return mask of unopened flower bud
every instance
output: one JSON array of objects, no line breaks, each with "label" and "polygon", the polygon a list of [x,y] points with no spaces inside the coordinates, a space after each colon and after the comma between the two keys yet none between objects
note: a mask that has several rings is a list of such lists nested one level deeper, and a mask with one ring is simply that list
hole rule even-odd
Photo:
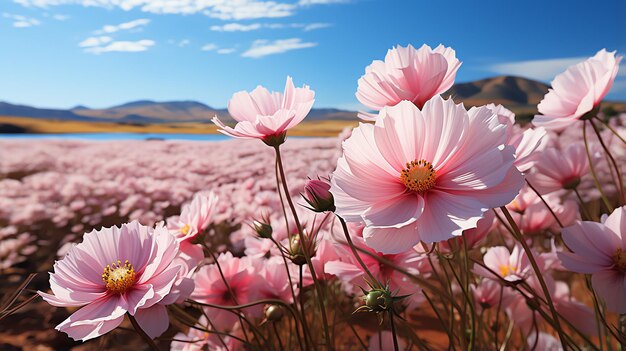
[{"label": "unopened flower bud", "polygon": [[306,264],[306,259],[305,254],[303,250],[307,250],[307,254],[311,257],[315,256],[316,250],[315,243],[311,237],[305,235],[305,239],[304,246],[298,235],[295,235],[290,238],[289,242],[288,253],[289,258],[295,265],[302,266]]},{"label": "unopened flower bud", "polygon": [[272,238],[273,229],[271,225],[262,221],[254,220],[253,219],[252,226],[255,231],[259,236],[259,237],[267,239]]},{"label": "unopened flower bud", "polygon": [[273,305],[266,305],[264,313],[267,320],[270,321],[275,322],[280,320],[284,315],[284,309],[282,306],[271,304]]},{"label": "unopened flower bud", "polygon": [[335,211],[334,197],[330,191],[331,185],[327,180],[321,179],[313,179],[307,181],[305,184],[303,197],[307,203],[311,206],[310,209],[317,212]]}]

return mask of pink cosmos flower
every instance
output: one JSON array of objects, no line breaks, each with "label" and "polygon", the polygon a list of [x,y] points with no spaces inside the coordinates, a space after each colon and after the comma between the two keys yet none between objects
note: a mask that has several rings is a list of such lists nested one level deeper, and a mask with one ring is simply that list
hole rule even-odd
[{"label": "pink cosmos flower", "polygon": [[563,150],[559,150],[555,148],[548,148],[541,153],[536,161],[534,169],[536,171],[529,176],[530,180],[534,187],[542,193],[547,193],[563,189],[574,189],[579,185],[583,176],[588,172],[589,168],[587,157],[584,145],[579,142],[570,145]]},{"label": "pink cosmos flower", "polygon": [[573,252],[559,252],[558,256],[566,269],[575,272],[592,275],[592,285],[597,294],[604,300],[608,309],[619,314],[626,313],[626,234],[626,205],[616,209],[601,223],[586,221],[579,222],[562,230],[562,238],[566,244]]},{"label": "pink cosmos flower", "polygon": [[381,110],[375,125],[361,124],[343,144],[344,154],[338,161],[336,170],[331,178],[337,213],[349,222],[364,222],[366,226],[363,233],[367,245],[382,253],[398,253],[408,250],[420,241],[435,242],[458,236],[466,229],[474,228],[487,209],[508,204],[517,194],[524,180],[513,165],[514,159],[512,147],[503,147],[506,140],[505,126],[499,123],[491,111],[486,108],[471,109],[468,113],[463,106],[437,96],[426,103],[421,111],[412,103],[404,101],[393,107],[386,107]]},{"label": "pink cosmos flower", "polygon": [[609,91],[617,74],[622,56],[615,56],[616,51],[610,52],[603,49],[585,61],[569,67],[566,71],[556,76],[552,83],[552,87],[538,106],[538,110],[542,115],[535,115],[532,123],[536,126],[542,126],[548,129],[563,129],[582,118],[586,118],[587,114],[598,108],[601,101]]},{"label": "pink cosmos flower", "polygon": [[227,332],[238,337],[234,337],[207,332],[213,329],[206,317],[203,314],[199,319],[196,325],[197,328],[190,328],[187,334],[181,332],[175,335],[170,347],[170,351],[201,351],[205,350],[218,351],[235,351],[241,349],[243,345],[237,338],[243,336],[241,330],[236,327],[240,324],[235,324],[228,330],[218,330],[223,333]]},{"label": "pink cosmos flower", "polygon": [[[517,197],[511,203],[506,206],[510,211],[512,217],[522,232],[527,235],[540,234],[544,234],[546,230],[550,229],[557,233],[560,231],[559,225],[552,214],[541,199],[536,193],[527,186],[524,186]],[[552,211],[563,225],[566,226],[574,223],[579,217],[578,203],[574,200],[569,198],[561,199],[558,193],[551,193],[542,196]]]},{"label": "pink cosmos flower", "polygon": [[[219,269],[215,263],[201,267],[196,273],[194,277],[195,283],[195,289],[191,295],[191,299],[203,303],[207,303],[230,306],[240,304],[244,304],[255,300],[259,295],[259,289],[263,284],[262,277],[258,274],[257,267],[252,259],[248,257],[236,258],[230,252],[226,252],[219,255],[217,259],[220,265],[224,279],[221,275]],[[212,319],[215,325],[219,327],[226,325],[232,325],[238,318],[231,313],[223,310],[211,308],[207,308],[207,313]],[[228,287],[225,283],[224,278],[228,284]]]},{"label": "pink cosmos flower", "polygon": [[168,220],[168,228],[177,239],[179,241],[191,240],[204,231],[209,225],[219,197],[212,192],[207,195],[200,193],[196,193],[190,203],[182,206],[180,217],[175,217]]},{"label": "pink cosmos flower", "polygon": [[50,283],[53,294],[49,294],[39,291],[39,295],[51,305],[61,307],[82,307],[55,328],[66,333],[75,340],[88,340],[107,333],[121,324],[126,313],[134,316],[144,331],[151,337],[157,337],[168,328],[169,321],[166,309],[160,302],[167,298],[171,291],[181,267],[174,260],[178,251],[178,244],[173,236],[162,226],[154,230],[135,221],[119,227],[105,228],[85,234],[82,242],[71,248],[65,257],[54,265],[54,272],[50,274]]},{"label": "pink cosmos flower", "polygon": [[270,93],[266,88],[259,86],[250,93],[243,91],[235,93],[229,102],[228,109],[231,116],[238,122],[234,129],[221,122],[218,117],[214,117],[212,121],[220,128],[219,132],[237,138],[260,139],[269,145],[275,146],[284,142],[286,131],[300,123],[309,112],[314,102],[314,92],[306,85],[301,88],[295,88],[291,77],[287,77],[284,93],[274,92]]},{"label": "pink cosmos flower", "polygon": [[[420,108],[434,96],[442,93],[449,89],[454,82],[456,73],[461,63],[455,56],[455,50],[440,45],[434,49],[425,44],[417,50],[410,44],[406,47],[398,46],[389,50],[384,61],[376,60],[366,68],[365,74],[359,79],[356,97],[360,102],[371,109],[378,111],[387,106],[393,106],[404,100],[410,101]],[[374,116],[360,115],[361,118],[373,120]]]},{"label": "pink cosmos flower", "polygon": [[[375,256],[373,257],[369,255],[364,253],[360,253],[360,257],[369,270],[379,282],[388,283],[391,290],[395,292],[399,295],[412,295],[404,301],[413,304],[418,304],[423,299],[419,285],[400,272],[378,261],[374,257],[379,257],[384,259],[392,263],[397,266],[402,267],[414,274],[427,278],[431,271],[431,267],[426,255],[422,255],[413,250],[408,251],[398,254],[384,254],[367,247],[364,242],[363,238],[356,236],[351,236],[355,246]],[[359,287],[367,287],[367,276],[361,265],[359,264],[351,250],[346,244],[337,245],[337,259],[326,263],[324,268],[327,273],[334,274],[343,282],[347,284],[346,289],[359,291]]]},{"label": "pink cosmos flower", "polygon": [[521,172],[527,172],[534,164],[535,160],[540,152],[546,148],[548,141],[547,134],[544,128],[527,129],[523,130],[515,124],[515,114],[501,105],[489,104],[485,106],[498,116],[498,120],[507,127],[507,140],[506,144],[515,148],[515,166]]},{"label": "pink cosmos flower", "polygon": [[505,246],[496,246],[488,249],[483,258],[484,265],[489,268],[489,270],[480,266],[475,267],[474,270],[476,273],[495,280],[497,279],[492,271],[505,280],[510,281],[516,281],[525,279],[532,274],[532,268],[527,256],[520,246],[515,246],[511,253]]}]

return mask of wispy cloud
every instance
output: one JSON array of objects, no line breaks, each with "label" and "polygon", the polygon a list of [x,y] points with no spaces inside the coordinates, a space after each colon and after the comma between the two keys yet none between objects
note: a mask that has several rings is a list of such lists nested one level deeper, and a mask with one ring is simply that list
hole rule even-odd
[{"label": "wispy cloud", "polygon": [[[587,59],[589,57],[568,57],[564,58],[558,58],[520,61],[506,62],[488,65],[486,69],[491,72],[508,75],[514,75],[544,81],[551,81],[557,75],[563,72],[569,67]],[[621,64],[618,73],[619,76],[626,76],[626,64]]]},{"label": "wispy cloud", "polygon": [[192,42],[188,39],[182,39],[184,40],[180,40],[177,44],[179,47],[183,47],[187,46]]},{"label": "wispy cloud", "polygon": [[290,38],[292,39],[273,40],[275,41],[263,40],[255,40],[250,48],[241,55],[242,57],[259,58],[269,55],[284,53],[288,51],[313,47],[317,45],[317,43],[309,42],[304,42],[299,38]]},{"label": "wispy cloud", "polygon": [[20,28],[24,28],[41,25],[40,21],[34,18],[27,17],[22,15],[18,15],[9,13],[2,13],[2,17],[7,18],[13,21],[13,27]]},{"label": "wispy cloud", "polygon": [[221,1],[163,0],[13,0],[24,6],[31,6],[44,8],[53,6],[68,5],[95,6],[105,8],[119,8],[126,11],[138,9],[144,12],[159,14],[188,14],[203,13],[211,17],[226,20],[232,20],[287,17],[293,15],[298,7],[298,4],[277,2],[273,0],[237,0]]},{"label": "wispy cloud", "polygon": [[244,32],[256,30],[260,29],[263,25],[259,23],[254,23],[246,25],[241,24],[237,23],[229,23],[222,25],[215,25],[210,27],[210,30],[214,31],[225,32]]},{"label": "wispy cloud", "polygon": [[150,19],[138,19],[131,21],[127,22],[116,25],[106,25],[101,29],[94,32],[94,34],[102,34],[106,33],[108,34],[117,32],[123,30],[128,30],[136,28],[144,27],[150,23]]},{"label": "wispy cloud", "polygon": [[235,52],[237,50],[234,48],[223,48],[216,51],[219,54],[230,54]]},{"label": "wispy cloud", "polygon": [[297,3],[301,6],[321,5],[332,4],[347,3],[351,1],[349,0],[301,0]]},{"label": "wispy cloud", "polygon": [[209,28],[213,31],[224,32],[245,32],[257,30],[265,28],[270,29],[298,28],[300,28],[305,31],[309,31],[317,29],[326,28],[332,26],[332,24],[326,23],[289,23],[285,24],[281,23],[262,23],[240,24],[241,23],[229,23],[222,25],[214,25]]},{"label": "wispy cloud", "polygon": [[206,44],[203,46],[201,48],[202,51],[213,51],[218,49],[218,46],[216,44],[210,43],[208,44]]},{"label": "wispy cloud", "polygon": [[570,66],[586,59],[586,57],[571,57],[567,58],[561,58],[534,60],[507,62],[493,64],[486,67],[489,71],[500,74],[521,76],[543,81],[550,81],[558,74],[564,71]]},{"label": "wispy cloud", "polygon": [[79,42],[79,47],[94,47],[103,45],[113,41],[113,38],[112,38],[108,36],[100,36],[96,37],[91,37],[86,39],[80,43]]},{"label": "wispy cloud", "polygon": [[54,19],[60,21],[65,21],[71,18],[71,16],[62,14],[56,14],[51,17]]},{"label": "wispy cloud", "polygon": [[304,31],[310,31],[320,29],[327,28],[332,26],[332,24],[328,23],[312,23],[305,25],[303,28]]},{"label": "wispy cloud", "polygon": [[148,50],[148,48],[155,45],[155,42],[152,40],[143,39],[145,40],[133,41],[117,41],[111,42],[107,45],[101,46],[95,46],[86,48],[85,51],[94,54],[99,54],[111,52],[140,52]]}]

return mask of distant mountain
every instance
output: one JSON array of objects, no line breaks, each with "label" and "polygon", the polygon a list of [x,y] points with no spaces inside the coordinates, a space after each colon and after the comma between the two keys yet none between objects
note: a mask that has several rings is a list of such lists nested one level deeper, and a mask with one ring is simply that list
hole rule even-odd
[{"label": "distant mountain", "polygon": [[526,109],[536,111],[536,106],[543,98],[548,91],[549,86],[541,82],[520,77],[508,76],[497,76],[499,77],[488,78],[472,82],[462,83],[457,83],[453,87],[443,94],[443,96],[451,96],[455,101],[459,102],[463,101],[466,106],[478,106],[490,103],[501,104],[513,110]]},{"label": "distant mountain", "polygon": [[[217,109],[195,101],[177,101],[157,102],[149,100],[139,100],[103,109],[93,109],[80,105],[69,110],[51,109],[44,109],[0,102],[0,115],[42,118],[46,119],[88,121],[101,121],[134,124],[174,123],[187,122],[209,122],[216,114],[226,123],[233,122],[226,109]],[[445,97],[450,96],[457,102],[462,102],[467,106],[478,106],[490,103],[501,104],[512,110],[519,115],[524,115],[529,119],[536,111],[536,106],[548,90],[548,85],[540,82],[524,78],[511,76],[499,76],[471,82],[458,83],[442,95]],[[330,108],[313,108],[307,117],[307,120],[356,120],[356,112]],[[611,106],[619,112],[626,112],[626,103],[610,103],[603,106]]]}]

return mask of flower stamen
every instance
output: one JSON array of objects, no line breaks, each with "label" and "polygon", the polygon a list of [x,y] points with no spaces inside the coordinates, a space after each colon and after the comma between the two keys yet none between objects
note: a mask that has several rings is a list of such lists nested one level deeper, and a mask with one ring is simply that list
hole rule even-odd
[{"label": "flower stamen", "polygon": [[133,266],[131,265],[127,259],[122,266],[122,261],[118,260],[118,261],[106,266],[102,275],[102,278],[106,285],[107,290],[113,293],[121,294],[125,292],[133,286],[136,279],[136,273]]},{"label": "flower stamen", "polygon": [[431,163],[422,159],[418,161],[416,160],[406,163],[406,168],[401,171],[400,179],[407,188],[412,191],[423,194],[434,186],[436,181],[436,172]]},{"label": "flower stamen", "polygon": [[612,258],[616,268],[620,271],[626,273],[626,252],[624,251],[620,248],[618,248],[612,256]]}]

